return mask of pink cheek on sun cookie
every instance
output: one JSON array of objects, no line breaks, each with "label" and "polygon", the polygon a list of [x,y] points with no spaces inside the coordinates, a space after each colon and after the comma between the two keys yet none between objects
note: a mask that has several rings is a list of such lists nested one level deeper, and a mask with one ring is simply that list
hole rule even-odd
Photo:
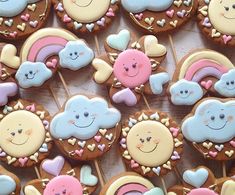
[{"label": "pink cheek on sun cookie", "polygon": [[[134,88],[146,83],[149,79],[150,76],[152,72],[151,63],[148,57],[142,52],[137,50],[131,49],[125,51],[120,54],[119,55],[113,67],[114,69],[114,75],[125,87],[130,88]],[[125,69],[123,68],[126,67],[130,69],[130,73],[124,73]],[[131,66],[136,63],[137,63],[137,65],[135,69]],[[133,77],[127,76],[130,75],[136,75],[131,73],[136,73],[137,75]]]}]

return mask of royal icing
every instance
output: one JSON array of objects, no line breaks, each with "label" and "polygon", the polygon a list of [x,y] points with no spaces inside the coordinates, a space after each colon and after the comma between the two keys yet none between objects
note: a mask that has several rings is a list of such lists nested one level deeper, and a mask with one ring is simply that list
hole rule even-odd
[{"label": "royal icing", "polygon": [[235,182],[233,180],[229,180],[225,182],[222,187],[221,195],[227,195],[234,194],[235,190]]},{"label": "royal icing", "polygon": [[182,131],[185,137],[189,140],[193,142],[202,142],[207,140],[211,141],[215,143],[224,143],[229,141],[233,139],[235,135],[234,131],[234,127],[235,123],[234,118],[235,118],[233,108],[235,101],[231,100],[224,103],[218,100],[209,99],[204,101],[197,107],[193,116],[188,118],[183,122],[182,127]]},{"label": "royal icing", "polygon": [[80,174],[80,182],[85,185],[88,186],[96,186],[98,182],[98,178],[96,176],[92,175],[92,170],[90,166],[88,165],[84,165],[81,167]]},{"label": "royal icing", "polygon": [[119,111],[113,108],[109,108],[107,102],[100,98],[94,98],[90,99],[82,95],[78,95],[73,97],[66,103],[64,111],[53,118],[50,131],[52,135],[55,139],[67,139],[73,137],[78,139],[85,140],[89,139],[95,136],[100,129],[105,128],[114,128],[121,118],[121,115]]},{"label": "royal icing", "polygon": [[15,192],[16,188],[16,182],[10,177],[6,175],[0,175],[0,187],[1,185],[0,191],[0,195],[4,195],[13,194],[11,193]]},{"label": "royal icing", "polygon": [[54,178],[47,184],[45,189],[43,193],[45,195],[65,194],[72,194],[83,195],[83,189],[81,183],[75,178],[71,176],[66,175],[62,175]]},{"label": "royal icing", "polygon": [[3,106],[7,104],[9,96],[10,97],[12,97],[16,95],[18,91],[18,87],[15,83],[11,82],[7,82],[5,83],[0,83],[0,106]]},{"label": "royal icing", "polygon": [[46,172],[54,176],[56,176],[60,175],[62,169],[63,169],[65,162],[65,161],[64,157],[60,156],[55,157],[54,159],[50,160],[49,159],[44,161],[41,166],[42,166],[42,169]]}]

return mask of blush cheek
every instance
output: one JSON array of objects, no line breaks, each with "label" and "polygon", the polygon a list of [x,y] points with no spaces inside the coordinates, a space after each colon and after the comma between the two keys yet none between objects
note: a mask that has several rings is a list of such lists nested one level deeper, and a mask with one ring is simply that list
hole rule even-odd
[{"label": "blush cheek", "polygon": [[75,0],[71,0],[72,3],[75,3],[77,1]]},{"label": "blush cheek", "polygon": [[209,122],[209,120],[204,120],[203,123],[206,127],[207,126]]},{"label": "blush cheek", "polygon": [[80,52],[79,55],[82,56],[84,55],[84,52]]},{"label": "blush cheek", "polygon": [[143,146],[143,144],[139,143],[141,144],[137,144],[136,147],[138,148],[142,148]]},{"label": "blush cheek", "polygon": [[10,137],[6,139],[9,143],[10,142],[14,139]]},{"label": "blush cheek", "polygon": [[143,64],[137,64],[138,69],[139,68],[142,68],[143,66]]},{"label": "blush cheek", "polygon": [[159,144],[160,143],[160,139],[155,139],[152,141],[156,144]]},{"label": "blush cheek", "polygon": [[221,16],[224,16],[224,13],[220,13]]},{"label": "blush cheek", "polygon": [[228,122],[232,122],[234,119],[235,118],[231,115],[229,116],[228,117]]},{"label": "blush cheek", "polygon": [[76,122],[72,120],[70,120],[69,119],[68,124],[74,124]]},{"label": "blush cheek", "polygon": [[29,136],[31,135],[33,130],[31,129],[28,130],[24,133]]}]

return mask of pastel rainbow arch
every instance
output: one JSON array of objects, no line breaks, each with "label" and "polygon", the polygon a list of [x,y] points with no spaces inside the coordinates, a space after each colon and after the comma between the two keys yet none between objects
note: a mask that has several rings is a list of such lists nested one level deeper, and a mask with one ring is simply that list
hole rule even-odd
[{"label": "pastel rainbow arch", "polygon": [[204,79],[202,78],[209,77],[213,77],[219,79],[220,79],[222,75],[226,73],[230,70],[235,68],[231,61],[228,58],[221,54],[217,52],[210,50],[202,50],[197,52],[196,52],[189,56],[184,62],[181,67],[179,76],[178,80],[184,79],[190,81],[199,82]]},{"label": "pastel rainbow arch", "polygon": [[21,61],[22,63],[27,61],[34,62],[41,62],[46,63],[46,60],[50,57],[54,55],[58,55],[58,54],[66,45],[69,41],[74,41],[79,39],[74,35],[68,31],[57,28],[45,28],[47,29],[42,29],[38,31],[29,37],[26,41],[21,50]]}]

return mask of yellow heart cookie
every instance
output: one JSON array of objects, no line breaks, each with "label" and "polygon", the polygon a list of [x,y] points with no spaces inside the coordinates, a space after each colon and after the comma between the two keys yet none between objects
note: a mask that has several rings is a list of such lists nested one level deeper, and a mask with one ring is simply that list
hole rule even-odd
[{"label": "yellow heart cookie", "polygon": [[148,35],[147,37],[146,35],[144,42],[145,54],[149,57],[159,57],[164,56],[167,52],[166,47],[158,43],[158,39],[154,36],[152,35]]},{"label": "yellow heart cookie", "polygon": [[20,58],[16,56],[17,52],[17,50],[15,46],[11,44],[8,44],[4,46],[2,50],[0,58],[0,62],[4,64],[10,68],[17,69],[19,68],[20,64]]},{"label": "yellow heart cookie", "polygon": [[25,195],[41,195],[41,194],[34,186],[30,185],[28,186],[26,186],[24,190]]},{"label": "yellow heart cookie", "polygon": [[94,78],[97,83],[101,84],[108,80],[112,73],[113,73],[113,69],[109,64],[104,61],[100,59],[94,59],[92,63],[93,67],[97,70],[94,74]]}]

